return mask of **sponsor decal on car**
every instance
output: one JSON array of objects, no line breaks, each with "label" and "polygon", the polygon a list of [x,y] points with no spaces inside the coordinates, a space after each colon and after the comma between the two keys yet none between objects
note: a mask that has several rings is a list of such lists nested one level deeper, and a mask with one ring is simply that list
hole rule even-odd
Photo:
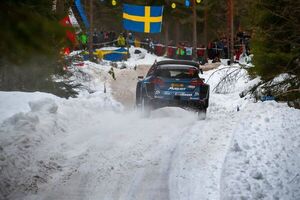
[{"label": "sponsor decal on car", "polygon": [[169,90],[181,90],[182,91],[187,89],[185,88],[181,88],[173,87],[169,87],[168,91]]},{"label": "sponsor decal on car", "polygon": [[171,87],[177,88],[181,88],[184,87],[184,84],[177,83],[173,83],[172,82]]},{"label": "sponsor decal on car", "polygon": [[189,87],[187,88],[193,89],[197,86],[190,85],[186,87]]},{"label": "sponsor decal on car", "polygon": [[192,94],[186,93],[175,93],[176,96],[192,96]]}]

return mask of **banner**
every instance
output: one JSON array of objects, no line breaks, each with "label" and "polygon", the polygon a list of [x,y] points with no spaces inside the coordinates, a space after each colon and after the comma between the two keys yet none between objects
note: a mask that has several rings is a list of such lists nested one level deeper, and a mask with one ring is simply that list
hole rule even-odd
[{"label": "banner", "polygon": [[136,5],[124,4],[123,9],[123,25],[126,30],[138,32],[153,33],[157,33],[161,32],[162,20],[163,10],[163,6],[140,6]]},{"label": "banner", "polygon": [[90,28],[89,27],[89,22],[87,16],[86,16],[84,8],[81,3],[81,0],[75,0],[75,5],[80,16],[82,21],[84,24],[86,29]]}]

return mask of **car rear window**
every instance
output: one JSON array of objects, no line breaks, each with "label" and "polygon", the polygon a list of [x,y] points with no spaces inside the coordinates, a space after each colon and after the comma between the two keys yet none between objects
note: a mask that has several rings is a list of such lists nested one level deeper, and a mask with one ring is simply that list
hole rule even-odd
[{"label": "car rear window", "polygon": [[197,78],[199,73],[199,70],[193,67],[189,67],[191,68],[158,68],[155,73],[157,77],[158,76],[164,78],[179,78],[183,79],[192,78]]}]

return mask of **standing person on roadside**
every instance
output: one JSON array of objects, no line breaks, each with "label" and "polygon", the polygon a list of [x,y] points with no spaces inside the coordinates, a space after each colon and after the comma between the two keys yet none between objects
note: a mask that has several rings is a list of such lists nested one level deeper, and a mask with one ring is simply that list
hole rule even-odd
[{"label": "standing person on roadside", "polygon": [[82,50],[86,49],[88,40],[88,37],[85,32],[82,32],[79,36],[79,38],[81,49],[84,49]]},{"label": "standing person on roadside", "polygon": [[186,48],[185,46],[186,57],[185,55],[185,59],[187,60],[192,60],[193,49],[191,45],[189,43]]},{"label": "standing person on roadside", "polygon": [[122,33],[118,36],[117,41],[117,45],[120,47],[125,47],[126,45],[125,39]]},{"label": "standing person on roadside", "polygon": [[129,31],[127,40],[128,42],[129,47],[130,46],[134,46],[134,37],[132,33],[130,32]]},{"label": "standing person on roadside", "polygon": [[183,43],[179,43],[176,51],[176,55],[177,59],[184,59],[185,53],[184,47]]},{"label": "standing person on roadside", "polygon": [[205,53],[206,49],[204,45],[202,44],[201,44],[199,49],[197,49],[197,54],[198,60],[201,65],[204,65],[206,62],[205,57]]},{"label": "standing person on roadside", "polygon": [[98,47],[99,43],[99,38],[97,32],[97,31],[95,28],[93,35],[93,40],[94,48],[100,48]]},{"label": "standing person on roadside", "polygon": [[154,52],[154,44],[152,40],[153,39],[149,39],[149,50],[152,55]]},{"label": "standing person on roadside", "polygon": [[115,39],[116,41],[116,33],[113,31],[112,30],[111,36],[112,40],[112,44],[115,45],[116,43]]}]

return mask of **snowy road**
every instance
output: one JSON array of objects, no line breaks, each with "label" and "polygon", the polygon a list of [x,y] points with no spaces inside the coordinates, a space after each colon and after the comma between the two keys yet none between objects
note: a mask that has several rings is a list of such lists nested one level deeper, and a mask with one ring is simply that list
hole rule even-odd
[{"label": "snowy road", "polygon": [[[224,102],[229,100],[230,96],[213,94],[207,119],[199,122],[195,113],[176,108],[166,108],[154,111],[149,119],[140,118],[140,114],[132,110],[134,102],[134,92],[138,75],[144,75],[148,67],[142,66],[135,71],[131,69],[125,70],[116,70],[117,81],[109,81],[111,90],[108,94],[98,93],[75,99],[65,100],[55,100],[55,102],[42,102],[40,110],[34,112],[30,111],[28,115],[45,115],[45,109],[54,105],[58,107],[57,112],[44,118],[40,118],[31,131],[39,132],[40,124],[54,123],[56,126],[49,138],[34,148],[35,156],[31,158],[31,163],[40,163],[32,173],[38,178],[32,179],[30,173],[24,184],[31,185],[25,189],[34,193],[26,193],[26,199],[92,199],[122,199],[126,200],[153,199],[157,200],[178,199],[219,199],[220,179],[224,159],[231,140],[231,136],[236,122],[233,110],[234,106],[230,106],[226,103],[219,103],[220,100]],[[101,88],[96,81],[100,73],[95,68],[91,68],[90,73],[91,80],[96,77],[94,82],[95,88]],[[110,92],[119,102],[128,107],[122,111],[116,102],[111,99]],[[25,194],[15,192],[11,198],[17,198]],[[16,126],[12,122],[11,126]],[[32,167],[29,163],[27,167]]]},{"label": "snowy road", "polygon": [[[89,82],[79,82],[95,93],[81,95],[77,98],[63,99],[44,93],[13,93],[0,92],[2,113],[0,120],[4,120],[0,127],[0,199],[51,200],[55,199],[64,200],[142,200],[208,200],[229,199],[233,196],[253,199],[267,195],[268,191],[279,197],[284,193],[286,199],[299,195],[298,189],[287,194],[288,188],[281,189],[280,183],[288,182],[291,188],[298,188],[300,181],[297,174],[300,165],[297,153],[300,147],[298,133],[300,117],[299,111],[277,103],[255,103],[239,98],[239,93],[250,83],[243,71],[235,81],[222,86],[224,94],[212,92],[206,121],[198,121],[195,113],[176,108],[165,108],[153,111],[150,118],[141,118],[139,113],[133,110],[136,76],[145,73],[146,68],[120,70],[116,70],[117,81],[108,83],[107,93],[103,93],[103,82],[107,77],[108,66],[101,66],[87,63],[87,67],[80,69],[89,76]],[[227,72],[220,71],[210,78],[211,89],[213,89]],[[287,159],[292,167],[274,180],[268,177],[271,170],[277,173],[286,166]],[[262,166],[271,166],[269,158],[278,157],[275,167],[263,169],[261,175],[256,163]],[[275,137],[278,141],[276,147],[264,148],[266,144],[271,144]],[[203,75],[206,80],[215,72],[209,71]],[[271,125],[278,128],[272,130],[272,138],[268,129]],[[280,153],[274,155],[268,150],[273,148]],[[285,148],[288,153],[286,157],[281,155]],[[285,131],[291,133],[290,137],[284,137]],[[263,156],[255,157],[262,151],[267,157]],[[289,142],[281,142],[283,137]],[[262,113],[269,113],[264,118]],[[260,132],[264,126],[266,131]],[[239,105],[240,112],[236,112]],[[269,180],[262,180],[265,176]],[[120,101],[125,107],[121,106]]]},{"label": "snowy road", "polygon": [[[69,199],[123,199],[127,200],[142,199],[175,199],[218,199],[221,170],[226,151],[230,142],[233,119],[228,117],[229,112],[221,108],[213,102],[207,120],[198,122],[196,114],[177,108],[167,108],[154,111],[149,119],[140,118],[140,114],[133,111],[119,111],[111,108],[112,102],[108,101],[104,104],[97,103],[100,97],[96,96],[85,99],[57,100],[55,104],[58,108],[57,113],[48,115],[43,107],[48,108],[54,106],[52,101],[35,104],[43,106],[39,110],[31,111],[22,119],[25,125],[30,120],[29,116],[40,116],[39,121],[26,129],[21,129],[21,133],[30,131],[40,133],[45,129],[45,124],[55,124],[55,129],[49,132],[49,137],[33,146],[34,157],[27,157],[24,153],[24,160],[31,160],[25,167],[34,168],[27,176],[20,178],[21,183],[26,185],[26,196],[17,189],[10,199]],[[13,153],[14,158],[19,159],[18,154],[23,154],[21,142],[18,152]],[[18,118],[16,117],[10,122],[13,127]],[[33,181],[32,176],[36,177]]]},{"label": "snowy road", "polygon": [[[40,189],[37,199],[126,199],[130,200],[137,199],[155,199],[159,200],[176,199],[218,199],[219,180],[221,167],[230,138],[232,123],[224,123],[225,117],[221,118],[222,123],[215,118],[209,118],[205,121],[197,121],[196,114],[179,109],[168,108],[152,113],[152,119],[140,119],[139,114],[134,112],[126,113],[116,113],[109,111],[95,115],[85,123],[85,130],[79,128],[68,132],[66,137],[52,144],[48,149],[60,149],[64,156],[66,166],[62,166],[62,172],[58,172],[57,176],[53,175],[52,180]],[[78,126],[78,121],[73,117],[74,123],[72,127]],[[193,188],[197,185],[202,188]],[[35,198],[31,196],[29,199]]]}]

